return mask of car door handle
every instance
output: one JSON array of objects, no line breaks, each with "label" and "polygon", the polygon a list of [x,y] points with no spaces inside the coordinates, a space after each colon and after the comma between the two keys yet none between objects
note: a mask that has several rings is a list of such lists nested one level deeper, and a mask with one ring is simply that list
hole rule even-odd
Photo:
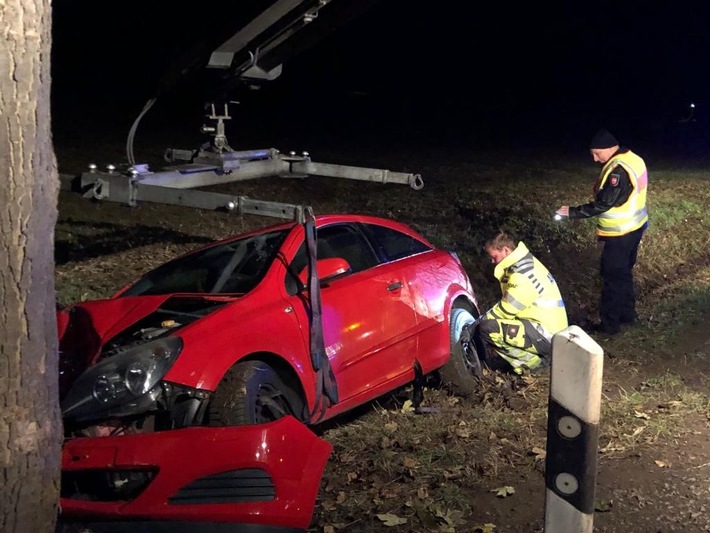
[{"label": "car door handle", "polygon": [[402,284],[403,285],[401,281],[396,281],[398,282],[394,282],[387,286],[387,291],[394,291],[402,288]]}]

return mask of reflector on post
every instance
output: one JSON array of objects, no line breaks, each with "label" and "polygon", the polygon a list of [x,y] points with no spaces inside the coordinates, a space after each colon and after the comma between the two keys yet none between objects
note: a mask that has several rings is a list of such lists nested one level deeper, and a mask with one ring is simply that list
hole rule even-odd
[{"label": "reflector on post", "polygon": [[547,440],[546,475],[545,533],[591,533],[593,529],[594,498],[595,490],[603,365],[603,349],[578,326],[570,326],[553,337]]}]

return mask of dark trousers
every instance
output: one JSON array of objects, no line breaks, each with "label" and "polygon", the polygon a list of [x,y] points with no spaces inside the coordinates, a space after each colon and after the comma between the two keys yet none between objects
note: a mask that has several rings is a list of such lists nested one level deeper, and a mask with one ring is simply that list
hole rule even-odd
[{"label": "dark trousers", "polygon": [[607,237],[603,239],[604,245],[601,257],[601,265],[600,270],[602,281],[602,289],[600,303],[600,317],[603,325],[610,329],[618,329],[621,323],[631,323],[637,318],[635,307],[636,299],[632,271],[637,259],[638,248],[645,228],[645,226],[628,234],[617,237]]}]

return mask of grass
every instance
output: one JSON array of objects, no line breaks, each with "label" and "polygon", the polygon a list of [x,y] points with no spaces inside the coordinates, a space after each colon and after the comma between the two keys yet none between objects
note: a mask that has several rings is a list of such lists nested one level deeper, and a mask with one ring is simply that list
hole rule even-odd
[{"label": "grass", "polygon": [[635,390],[628,391],[621,386],[614,397],[605,394],[602,413],[604,431],[599,445],[602,455],[615,456],[626,454],[631,450],[646,445],[653,445],[663,438],[678,437],[693,431],[693,426],[688,424],[688,417],[698,414],[706,417],[710,416],[710,399],[706,394],[689,389],[676,373],[666,372],[641,382]]},{"label": "grass", "polygon": [[[378,402],[353,419],[322,429],[322,435],[333,445],[311,531],[484,531],[480,501],[502,486],[518,487],[524,477],[539,476],[544,469],[548,377],[516,379],[497,373],[486,373],[478,398],[463,400],[436,388],[426,390],[424,406],[432,411],[420,416],[405,407],[412,391],[404,390]],[[323,178],[302,181],[270,179],[225,186],[224,190],[258,198],[313,205],[317,213],[344,211],[374,214],[399,219],[415,227],[436,245],[456,251],[466,266],[484,310],[495,302],[500,292],[482,248],[485,241],[501,227],[520,239],[550,268],[561,288],[573,323],[584,325],[596,317],[599,290],[598,267],[599,253],[591,221],[554,221],[551,216],[559,205],[584,203],[591,198],[591,186],[598,169],[588,164],[478,160],[469,154],[454,165],[432,157],[407,162],[427,180],[424,189],[418,192],[398,185],[377,185]],[[693,430],[687,421],[710,419],[709,378],[699,371],[690,382],[680,370],[707,360],[700,347],[705,337],[692,338],[710,315],[710,218],[702,207],[710,205],[710,188],[703,173],[652,169],[649,193],[650,227],[642,242],[636,271],[641,325],[603,344],[606,354],[599,456],[606,460],[623,457]],[[217,213],[198,213],[181,208],[148,206],[131,209],[113,205],[95,205],[63,194],[57,231],[58,263],[55,276],[59,303],[108,296],[146,270],[204,242],[264,224],[262,220]]]}]

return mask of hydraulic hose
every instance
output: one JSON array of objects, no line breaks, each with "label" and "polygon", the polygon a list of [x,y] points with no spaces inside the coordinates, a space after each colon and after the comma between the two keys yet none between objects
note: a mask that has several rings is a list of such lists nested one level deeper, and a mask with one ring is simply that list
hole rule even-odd
[{"label": "hydraulic hose", "polygon": [[129,131],[126,144],[126,148],[127,158],[130,165],[135,165],[136,161],[134,156],[133,147],[134,137],[140,121],[147,112],[154,104],[158,97],[155,97],[148,100],[143,109],[133,123]]}]

